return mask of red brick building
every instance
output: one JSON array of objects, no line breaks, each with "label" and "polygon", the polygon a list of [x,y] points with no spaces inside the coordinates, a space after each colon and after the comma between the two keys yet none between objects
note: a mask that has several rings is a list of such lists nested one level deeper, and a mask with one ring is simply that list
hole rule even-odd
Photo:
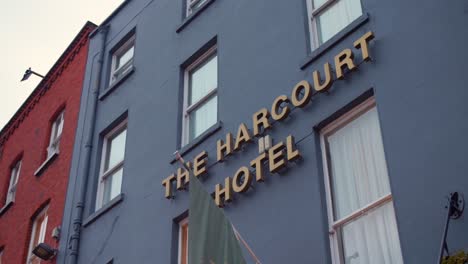
[{"label": "red brick building", "polygon": [[55,263],[55,259],[48,261],[42,261],[31,253],[32,249],[39,243],[43,242],[54,248],[58,248],[58,241],[66,194],[74,140],[77,123],[84,74],[87,58],[89,33],[95,29],[95,25],[88,21],[55,64],[7,124],[0,132],[0,264],[40,263]]}]

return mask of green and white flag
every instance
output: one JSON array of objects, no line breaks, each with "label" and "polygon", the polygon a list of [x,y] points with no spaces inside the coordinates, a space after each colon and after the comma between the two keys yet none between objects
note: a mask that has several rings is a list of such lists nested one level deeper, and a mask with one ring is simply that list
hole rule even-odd
[{"label": "green and white flag", "polygon": [[243,256],[242,251],[231,224],[221,209],[217,207],[212,197],[205,191],[203,186],[200,181],[191,174],[189,184],[189,194],[190,198],[188,239],[189,243],[188,252],[188,264],[247,264]]}]

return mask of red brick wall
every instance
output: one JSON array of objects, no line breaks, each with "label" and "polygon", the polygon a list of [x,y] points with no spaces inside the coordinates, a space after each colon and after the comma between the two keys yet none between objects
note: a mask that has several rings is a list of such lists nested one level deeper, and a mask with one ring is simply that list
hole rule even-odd
[{"label": "red brick wall", "polygon": [[[0,159],[0,209],[4,205],[10,177],[10,168],[21,154],[22,162],[14,204],[0,216],[0,248],[4,246],[3,261],[7,264],[17,264],[26,263],[32,225],[32,218],[44,204],[48,203],[48,219],[45,242],[58,249],[58,242],[51,237],[53,228],[61,225],[72,155],[73,145],[79,110],[82,85],[87,57],[88,46],[87,37],[90,30],[85,28],[88,32],[82,36],[80,42],[85,41],[84,45],[76,44],[68,54],[62,65],[66,65],[47,91],[41,96],[37,95],[32,101],[39,99],[34,107],[8,138],[3,147],[3,152]],[[59,149],[60,153],[38,177],[33,174],[42,165],[46,157],[46,152],[49,142],[51,124],[60,109],[64,109],[64,125]],[[52,261],[42,263],[56,263]]]}]

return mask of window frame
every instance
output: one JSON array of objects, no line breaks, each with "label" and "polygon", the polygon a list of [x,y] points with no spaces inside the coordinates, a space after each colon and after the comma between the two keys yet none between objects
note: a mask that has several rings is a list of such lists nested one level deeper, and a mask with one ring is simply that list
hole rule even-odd
[{"label": "window frame", "polygon": [[[317,22],[317,17],[320,17],[320,15],[324,14],[327,10],[340,1],[345,1],[343,0],[327,0],[320,6],[316,8],[314,6],[314,0],[307,0],[307,11],[309,30],[309,39],[312,52],[329,40],[322,41],[320,35],[319,30],[320,32],[319,26]],[[363,9],[362,0],[359,0],[361,4],[361,16],[364,12]],[[349,21],[348,25],[352,23],[354,20]],[[339,33],[341,30],[337,32],[336,31],[335,35]]]},{"label": "window frame", "polygon": [[[179,225],[178,244],[178,264],[188,264],[188,242],[189,218],[187,217],[183,219],[177,224]],[[184,237],[184,231],[186,230],[186,239],[187,239],[185,244],[186,248],[184,248],[184,243],[183,239]],[[185,262],[182,258],[184,249],[186,251],[185,254]]]},{"label": "window frame", "polygon": [[[191,84],[190,77],[192,73],[204,66],[207,62],[215,57],[218,59],[217,45],[215,45],[209,49],[204,53],[200,56],[192,63],[184,69],[184,81],[182,121],[182,136],[181,143],[182,147],[187,145],[199,136],[203,134],[203,132],[191,139],[190,138],[190,131],[191,127],[190,120],[190,114],[200,108],[204,105],[210,100],[218,96],[219,78],[219,64],[217,64],[216,74],[217,78],[217,84],[215,88],[213,88],[195,102],[192,102],[189,106],[189,100],[191,89]],[[217,100],[216,109],[217,113],[216,114],[217,120],[219,120],[218,111],[218,107],[219,103]],[[216,123],[212,124],[215,125]]]},{"label": "window frame", "polygon": [[[8,188],[7,195],[5,201],[5,205],[7,205],[15,201],[15,196],[16,196],[19,179],[19,178],[21,171],[22,160],[20,159],[15,162],[13,166],[10,167],[10,180]],[[15,178],[13,177],[13,173],[15,173]],[[15,181],[13,184],[13,180]]]},{"label": "window frame", "polygon": [[[111,59],[111,67],[109,79],[109,87],[116,83],[120,80],[133,69],[134,60],[135,54],[135,45],[136,35],[133,31],[132,35],[121,44],[112,52]],[[116,69],[118,58],[120,57],[130,50],[133,47],[133,55],[129,61],[117,68]]]},{"label": "window frame", "polygon": [[[47,148],[47,159],[51,158],[54,154],[58,154],[59,152],[59,146],[61,138],[63,133],[64,123],[64,118],[65,110],[62,110],[55,118],[51,125],[49,144]],[[60,133],[58,134],[59,130],[57,129],[60,128]],[[58,124],[59,119],[60,123]]]},{"label": "window frame", "polygon": [[[120,169],[124,170],[123,169],[125,159],[125,155],[127,140],[127,134],[124,147],[124,152],[123,159],[117,163],[112,167],[105,170],[106,162],[107,157],[108,159],[108,146],[109,142],[125,131],[128,133],[128,120],[126,119],[122,121],[108,132],[107,132],[103,138],[102,148],[101,153],[100,165],[97,191],[96,200],[95,210],[99,209],[109,202],[104,203],[104,196],[105,180],[107,179]],[[122,188],[123,176],[123,170],[122,173],[122,181],[119,183]]]},{"label": "window frame", "polygon": [[[34,248],[35,247],[34,242],[36,239],[35,234],[36,236],[36,230],[38,227],[38,220],[42,217],[44,217],[44,219],[41,223],[39,235],[38,244],[44,242],[45,240],[47,229],[48,220],[48,216],[47,211],[49,207],[49,205],[48,205],[42,209],[39,214],[36,215],[33,220],[33,224],[31,229],[29,247],[28,251],[27,262],[25,263],[29,264],[33,261],[38,258],[38,257],[33,254],[32,252]],[[41,228],[44,226],[44,229]]]},{"label": "window frame", "polygon": [[[188,17],[194,13],[202,7],[205,3],[209,1],[210,0],[185,0],[186,12],[186,17]],[[197,6],[194,10],[193,6]]]},{"label": "window frame", "polygon": [[393,202],[393,197],[391,191],[387,194],[364,206],[339,219],[336,220],[333,202],[334,200],[331,179],[332,175],[330,171],[330,153],[326,138],[357,119],[370,110],[377,107],[374,97],[371,97],[358,105],[349,111],[342,115],[320,130],[320,139],[324,177],[328,223],[329,230],[328,231],[330,242],[332,259],[332,263],[344,263],[343,259],[342,244],[340,229],[347,224],[364,216],[372,210],[380,208],[385,205]]}]

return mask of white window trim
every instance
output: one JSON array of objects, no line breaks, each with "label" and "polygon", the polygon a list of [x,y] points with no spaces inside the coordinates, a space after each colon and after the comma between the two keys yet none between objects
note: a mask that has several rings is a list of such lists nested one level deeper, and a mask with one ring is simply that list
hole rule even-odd
[{"label": "white window trim", "polygon": [[[202,105],[217,95],[218,87],[215,87],[212,89],[204,96],[197,101],[192,103],[191,105],[188,105],[189,100],[190,78],[190,73],[195,69],[213,57],[218,56],[217,51],[217,46],[214,46],[211,48],[191,64],[184,70],[184,87],[183,110],[182,139],[181,141],[183,146],[187,145],[190,141],[190,113],[197,109]],[[218,79],[218,85],[219,87],[219,77]],[[217,70],[217,76],[218,74],[218,68]]]},{"label": "white window trim", "polygon": [[[103,144],[101,154],[100,166],[100,170],[98,182],[98,186],[96,200],[96,210],[101,208],[105,204],[103,203],[104,195],[104,182],[107,178],[111,174],[120,169],[123,168],[125,157],[124,153],[124,159],[106,171],[104,171],[105,165],[105,161],[107,154],[107,146],[109,142],[110,138],[122,132],[127,129],[127,119],[126,119],[123,121],[104,136]],[[125,144],[126,146],[126,141]],[[125,151],[126,147],[124,150]]]},{"label": "white window trim", "polygon": [[134,60],[134,56],[126,63],[118,68],[116,68],[117,60],[118,57],[133,47],[135,53],[135,41],[136,37],[134,33],[130,38],[123,43],[119,48],[112,53],[111,71],[109,81],[109,85],[111,85],[115,83],[116,82],[129,71],[132,69]]},{"label": "white window trim", "polygon": [[[59,145],[61,137],[62,137],[64,125],[64,112],[66,111],[62,111],[55,119],[52,124],[51,129],[49,144],[48,148],[47,149],[47,158],[51,158],[54,154],[58,154],[59,152]],[[60,124],[62,127],[60,134],[56,135],[57,129],[57,122],[60,118]]]},{"label": "white window trim", "polygon": [[208,0],[186,0],[186,17],[190,16],[190,15],[196,11],[197,10],[193,10],[193,6],[194,6],[201,2],[205,2]]},{"label": "white window trim", "polygon": [[[45,215],[44,221],[42,224],[40,228],[41,228],[39,235],[39,240],[38,238],[39,243],[43,243],[45,241],[45,237],[47,229],[48,218],[47,211],[49,206],[48,205],[34,218],[33,223],[30,240],[28,254],[27,262],[28,264],[32,262],[35,258],[37,258],[32,252],[34,248],[34,245],[33,245],[35,238],[36,229],[38,228],[37,224],[37,219]],[[45,227],[42,229],[42,225]]]},{"label": "white window trim", "polygon": [[330,179],[328,150],[326,146],[326,138],[333,133],[358,118],[366,112],[376,107],[375,99],[372,97],[362,103],[338,118],[321,130],[320,135],[324,176],[328,216],[330,245],[331,247],[332,263],[338,264],[342,262],[340,246],[340,239],[337,230],[344,225],[357,219],[373,210],[378,208],[393,201],[392,193],[387,194],[340,219],[336,221],[335,220],[331,182]]},{"label": "white window trim", "polygon": [[[182,262],[182,228],[184,225],[189,223],[189,219],[190,218],[186,217],[178,223],[179,225],[179,237],[178,242],[179,240],[178,247],[178,264],[181,264]],[[187,258],[186,263],[188,263],[188,251],[187,254]],[[187,246],[188,248],[188,244],[187,242]],[[188,235],[187,236],[188,238]]]},{"label": "white window trim", "polygon": [[[18,160],[12,168],[11,166],[10,175],[10,181],[7,194],[6,201],[6,205],[10,203],[15,201],[15,198],[21,170],[22,161],[20,159],[19,162]],[[13,173],[16,173],[15,177],[13,177]]]},{"label": "white window trim", "polygon": [[[320,6],[318,7],[314,7],[313,4],[313,0],[306,0],[307,2],[308,21],[310,34],[309,38],[310,42],[311,49],[312,51],[316,49],[321,45],[327,41],[320,43],[319,29],[318,26],[316,17],[320,16],[322,13],[326,12],[327,9],[338,2],[343,0],[328,0]],[[362,7],[362,2],[361,4],[361,9]]]}]

